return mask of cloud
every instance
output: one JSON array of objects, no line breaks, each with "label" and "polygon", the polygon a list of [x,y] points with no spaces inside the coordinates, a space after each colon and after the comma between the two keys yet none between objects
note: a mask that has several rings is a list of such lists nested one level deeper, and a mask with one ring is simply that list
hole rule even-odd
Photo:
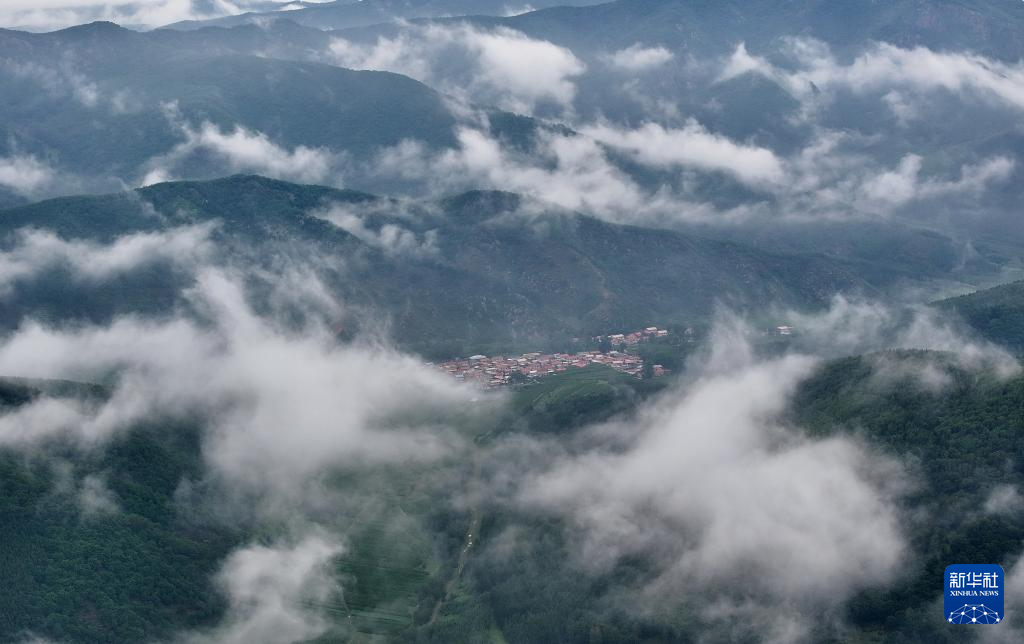
[{"label": "cloud", "polygon": [[663,46],[647,47],[637,43],[631,46],[607,55],[605,59],[607,64],[618,69],[633,72],[647,71],[665,64],[673,60],[674,54]]},{"label": "cloud", "polygon": [[30,155],[17,155],[19,156],[0,157],[0,186],[7,188],[16,193],[25,196],[33,196],[45,190],[53,184],[57,175],[54,169]]},{"label": "cloud", "polygon": [[956,169],[957,178],[940,177],[938,170],[927,177],[924,171],[926,159],[918,154],[907,154],[892,168],[882,168],[877,160],[863,151],[866,141],[853,134],[822,130],[805,148],[782,160],[786,180],[775,186],[776,210],[785,217],[796,220],[819,219],[851,219],[869,217],[889,217],[900,209],[927,203],[955,202],[961,205],[979,201],[993,185],[1009,180],[1018,167],[1015,160],[1005,156],[994,156],[973,164],[965,164]]},{"label": "cloud", "polygon": [[955,94],[966,100],[981,99],[1016,109],[1024,109],[1024,63],[1009,64],[968,53],[935,52],[925,47],[906,49],[884,43],[877,43],[848,64],[839,63],[825,44],[811,39],[797,38],[788,40],[788,52],[798,67],[790,70],[776,66],[764,58],[751,55],[742,42],[724,66],[719,80],[728,80],[744,74],[758,74],[774,81],[802,101],[810,100],[817,91],[844,89],[857,93],[904,88],[920,92],[941,91]]},{"label": "cloud", "polygon": [[635,179],[611,161],[600,143],[589,136],[548,131],[538,131],[533,151],[527,152],[505,145],[482,128],[461,125],[456,132],[458,148],[435,153],[419,142],[411,141],[380,151],[372,167],[374,176],[423,181],[433,193],[449,193],[459,190],[482,188],[512,191],[573,211],[580,212],[618,223],[672,225],[684,222],[721,222],[748,219],[756,210],[745,206],[720,210],[709,204],[689,200],[677,193],[671,185],[663,184],[653,190],[640,185]]},{"label": "cloud", "polygon": [[782,420],[795,388],[815,370],[816,360],[806,354],[759,360],[744,339],[745,332],[726,324],[715,332],[711,354],[684,384],[633,420],[617,421],[593,430],[581,448],[543,459],[539,471],[524,476],[515,498],[520,507],[565,517],[578,562],[587,569],[606,572],[631,555],[652,559],[654,572],[635,598],[643,607],[668,609],[693,602],[706,619],[718,620],[727,606],[735,618],[756,622],[766,641],[803,640],[807,632],[792,629],[865,588],[887,584],[897,572],[906,550],[897,502],[905,481],[901,466],[849,437],[811,439]]},{"label": "cloud", "polygon": [[[326,183],[332,175],[335,156],[325,149],[298,146],[291,151],[275,143],[264,133],[237,126],[228,132],[211,123],[205,122],[196,130],[185,123],[177,122],[178,127],[186,140],[176,146],[168,153],[149,162],[149,169],[142,182],[144,186],[169,180],[175,167],[179,165],[190,155],[198,150],[206,150],[214,153],[224,160],[233,171],[249,171],[280,179],[314,183]],[[171,107],[172,121],[176,120]]]},{"label": "cloud", "polygon": [[629,130],[615,127],[607,124],[583,128],[582,132],[600,142],[626,151],[643,164],[656,167],[682,166],[733,174],[741,182],[756,187],[776,185],[782,183],[785,177],[782,162],[771,150],[755,146],[739,144],[723,136],[711,133],[691,118],[682,129],[668,129],[655,123],[648,123],[636,129]]},{"label": "cloud", "polygon": [[[202,269],[189,298],[198,319],[180,316],[165,320],[122,318],[109,325],[59,329],[28,323],[0,344],[0,373],[39,378],[64,378],[84,381],[115,380],[112,396],[101,404],[44,397],[0,417],[0,443],[22,448],[42,447],[58,437],[63,444],[86,448],[98,446],[142,420],[156,418],[198,419],[205,427],[203,452],[212,485],[224,487],[229,494],[259,494],[259,512],[290,514],[299,510],[324,473],[347,464],[429,460],[443,456],[460,441],[448,428],[413,419],[412,410],[453,409],[467,402],[472,393],[415,359],[375,344],[338,346],[329,325],[311,322],[298,331],[255,314],[239,284],[242,278],[220,270]],[[297,282],[289,290],[294,298],[308,302],[298,291],[307,286]]]},{"label": "cloud", "polygon": [[105,478],[100,475],[87,475],[83,479],[77,495],[77,502],[84,517],[94,517],[120,513],[120,507],[117,498],[107,485]]},{"label": "cloud", "polygon": [[57,66],[49,66],[28,61],[20,62],[4,58],[0,63],[0,71],[16,78],[30,81],[41,87],[50,96],[55,98],[70,97],[86,108],[97,108],[106,100],[114,112],[127,111],[128,95],[124,92],[113,93],[109,96],[105,95],[96,83],[80,72],[76,71],[70,62],[66,61]]},{"label": "cloud", "polygon": [[[838,606],[862,590],[894,582],[908,554],[901,500],[913,483],[900,462],[882,454],[849,432],[825,438],[810,437],[789,421],[791,397],[825,358],[889,348],[916,348],[946,351],[943,364],[999,372],[1008,355],[995,347],[973,343],[927,311],[907,312],[838,298],[827,312],[789,319],[796,327],[790,349],[782,356],[760,352],[754,342],[761,334],[742,320],[723,314],[714,326],[708,346],[692,358],[677,385],[633,416],[616,419],[556,440],[511,436],[495,448],[486,496],[505,502],[535,522],[537,515],[565,520],[566,539],[577,566],[590,574],[617,574],[616,566],[639,557],[651,565],[636,586],[618,585],[615,602],[652,614],[692,610],[726,636],[755,631],[763,641],[786,642],[810,640],[812,624],[820,625]],[[993,493],[994,504],[1017,496],[1015,491]],[[906,376],[928,378],[927,368]],[[891,386],[892,380],[878,379],[877,386]],[[893,366],[875,362],[878,371]]]},{"label": "cloud", "polygon": [[1009,514],[1020,510],[1024,505],[1024,499],[1015,485],[999,485],[992,490],[984,505],[985,512],[991,514]]},{"label": "cloud", "polygon": [[438,234],[435,229],[419,234],[394,223],[385,223],[374,229],[367,226],[365,219],[354,206],[346,204],[335,204],[327,208],[316,211],[313,215],[327,221],[353,235],[365,243],[376,248],[393,257],[428,257],[438,254]]},{"label": "cloud", "polygon": [[1010,177],[1015,168],[1015,161],[1006,157],[996,157],[986,160],[982,164],[962,166],[959,179],[944,181],[935,179],[921,180],[920,176],[923,160],[919,155],[912,154],[904,157],[896,170],[886,171],[865,180],[860,188],[870,207],[900,206],[914,200],[942,198],[959,195],[978,195],[984,192],[990,183],[1005,181]]},{"label": "cloud", "polygon": [[[787,156],[749,142],[737,142],[691,120],[674,128],[651,122],[632,129],[604,122],[581,127],[577,133],[539,129],[528,150],[508,145],[490,133],[485,124],[464,123],[456,128],[457,148],[436,153],[421,142],[410,140],[379,150],[369,170],[348,174],[351,183],[388,179],[422,185],[435,194],[478,188],[509,190],[618,223],[666,226],[689,222],[735,224],[766,217],[791,221],[888,217],[904,209],[927,203],[970,205],[981,202],[994,185],[1007,182],[1018,169],[1015,159],[998,155],[955,168],[953,177],[947,169],[925,171],[925,157],[908,153],[894,169],[879,167],[878,161],[862,150],[866,143],[854,134],[820,130],[807,146]],[[699,189],[708,174],[724,176],[753,191],[739,201],[720,206]],[[657,172],[656,181],[641,181],[642,174],[621,161],[624,155],[630,162]]]},{"label": "cloud", "polygon": [[467,24],[431,25],[404,25],[400,34],[393,38],[380,37],[372,46],[337,38],[331,43],[328,60],[344,67],[390,71],[407,75],[474,103],[493,103],[510,110],[530,113],[541,103],[553,103],[564,109],[570,108],[576,92],[573,78],[584,73],[586,67],[570,50],[547,41],[531,38],[520,32],[505,28],[485,30]]},{"label": "cloud", "polygon": [[881,349],[922,350],[941,352],[952,358],[954,364],[961,368],[974,371],[987,370],[1005,379],[1020,373],[1020,365],[1008,351],[989,342],[973,338],[965,334],[938,311],[930,307],[893,308],[879,303],[838,295],[833,298],[829,309],[822,313],[777,313],[778,318],[787,320],[795,329],[794,341],[801,350],[829,357],[838,357],[870,353]]},{"label": "cloud", "polygon": [[81,282],[100,282],[153,264],[166,263],[180,267],[190,267],[208,256],[211,249],[209,238],[215,224],[207,223],[150,233],[136,233],[123,236],[106,245],[84,240],[65,240],[48,231],[29,229],[22,229],[15,233],[13,244],[9,249],[0,251],[0,297],[7,295],[18,282],[30,279],[47,270],[58,268],[68,268],[71,279]]},{"label": "cloud", "polygon": [[183,20],[197,20],[214,18],[241,13],[246,10],[271,8],[277,1],[251,0],[19,0],[5,0],[0,9],[0,25],[8,27],[20,27],[35,30],[53,30],[98,20],[104,20],[135,26],[156,27]]},{"label": "cloud", "polygon": [[79,442],[85,444],[93,444],[101,437],[105,437],[107,430],[102,421],[97,415],[96,406],[89,401],[44,397],[0,415],[0,445],[18,448],[29,448],[55,437],[71,434],[75,434]]},{"label": "cloud", "polygon": [[228,601],[227,613],[221,625],[211,631],[187,634],[178,639],[183,644],[282,644],[312,640],[324,634],[331,625],[323,616],[323,606],[341,592],[329,563],[344,551],[336,539],[324,533],[315,532],[293,543],[284,542],[270,546],[255,544],[233,552],[226,560],[215,579]]}]

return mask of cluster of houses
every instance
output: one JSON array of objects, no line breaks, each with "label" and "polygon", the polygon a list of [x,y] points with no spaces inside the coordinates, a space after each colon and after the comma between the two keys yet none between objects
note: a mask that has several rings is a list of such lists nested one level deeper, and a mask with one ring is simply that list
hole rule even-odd
[{"label": "cluster of houses", "polygon": [[[634,346],[650,339],[657,338],[667,337],[669,334],[668,330],[655,327],[648,327],[642,330],[635,331],[631,333],[622,333],[612,334],[605,336],[596,336],[592,339],[597,342],[602,342],[607,338],[608,342],[613,346]],[[691,334],[693,330],[687,329]]]},{"label": "cluster of houses", "polygon": [[[602,352],[598,351],[586,351],[573,354],[559,353],[548,354],[529,353],[514,357],[476,355],[463,359],[450,360],[436,365],[441,369],[459,380],[489,388],[493,388],[539,378],[577,368],[582,368],[592,364],[602,364],[640,379],[643,371],[643,360],[637,356],[617,351]],[[658,377],[667,373],[662,365],[653,365],[651,375]]]}]

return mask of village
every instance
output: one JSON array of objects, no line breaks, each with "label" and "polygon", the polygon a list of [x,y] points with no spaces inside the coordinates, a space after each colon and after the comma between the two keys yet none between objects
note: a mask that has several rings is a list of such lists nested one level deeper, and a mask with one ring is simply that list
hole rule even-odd
[{"label": "village", "polygon": [[[644,377],[644,361],[638,356],[622,350],[656,338],[669,337],[669,331],[653,326],[634,332],[597,336],[591,339],[600,346],[606,346],[608,351],[594,350],[571,353],[527,353],[516,357],[475,355],[467,358],[450,360],[436,364],[439,368],[459,380],[486,388],[493,388],[522,383],[572,369],[583,368],[593,364],[602,364],[639,379]],[[668,373],[664,366],[655,364],[650,368],[648,376],[660,377]]]}]

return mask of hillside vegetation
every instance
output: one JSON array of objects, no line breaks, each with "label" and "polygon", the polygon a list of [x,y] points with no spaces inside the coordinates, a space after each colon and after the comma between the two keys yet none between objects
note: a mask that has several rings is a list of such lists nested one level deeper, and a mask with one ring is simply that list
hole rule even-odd
[{"label": "hillside vegetation", "polygon": [[1004,346],[1019,354],[1024,354],[1024,280],[937,302],[939,308],[956,313],[982,336],[991,341]]}]

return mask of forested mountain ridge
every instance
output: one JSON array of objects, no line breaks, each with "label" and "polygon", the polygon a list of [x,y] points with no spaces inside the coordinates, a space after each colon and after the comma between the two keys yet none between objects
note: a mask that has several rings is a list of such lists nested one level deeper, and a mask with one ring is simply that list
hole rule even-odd
[{"label": "forested mountain ridge", "polygon": [[1015,282],[940,301],[936,303],[939,308],[956,313],[982,336],[991,341],[1005,346],[1018,354],[1024,354],[1024,281]]},{"label": "forested mountain ridge", "polygon": [[[305,244],[309,254],[347,265],[345,278],[328,278],[344,301],[370,307],[390,318],[395,338],[434,355],[460,355],[469,347],[514,345],[528,351],[532,344],[664,321],[679,323],[707,318],[719,304],[743,306],[784,302],[799,308],[821,306],[837,291],[870,292],[874,288],[841,263],[822,256],[766,253],[734,242],[716,241],[688,234],[617,225],[556,209],[520,214],[523,198],[509,193],[473,192],[433,202],[402,202],[318,186],[302,186],[248,175],[208,182],[160,184],[131,193],[94,197],[62,198],[0,212],[0,232],[10,240],[13,232],[27,227],[52,231],[62,238],[112,244],[118,237],[219,221],[211,234],[218,247],[214,262],[249,261],[258,247],[273,249],[278,243]],[[184,276],[144,270],[106,285],[92,285],[88,306],[75,311],[98,320],[146,301],[149,308],[171,305]],[[47,318],[75,315],[59,291],[49,291],[43,282],[29,281],[17,287],[16,301]],[[389,230],[407,244],[389,247],[383,239]],[[329,221],[336,208],[348,230]],[[20,316],[10,307],[4,323],[15,324]],[[140,214],[151,207],[159,216]]]}]

